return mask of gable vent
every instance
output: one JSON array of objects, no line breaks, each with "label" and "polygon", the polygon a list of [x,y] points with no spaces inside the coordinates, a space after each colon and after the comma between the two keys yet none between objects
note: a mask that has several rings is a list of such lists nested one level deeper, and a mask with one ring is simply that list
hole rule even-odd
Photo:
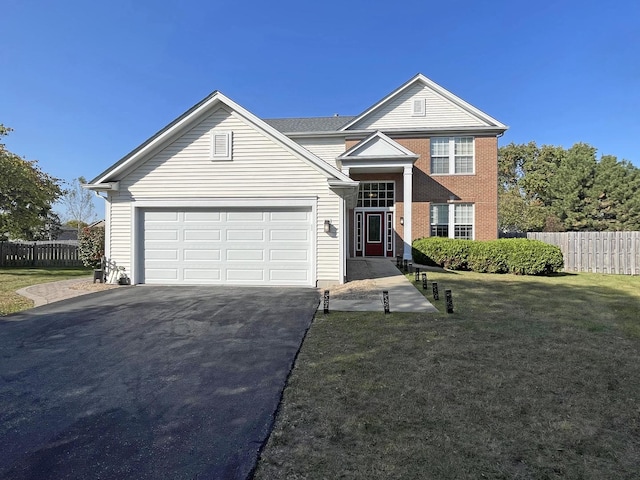
[{"label": "gable vent", "polygon": [[213,160],[231,160],[232,154],[231,150],[232,148],[232,132],[228,131],[213,131],[211,135],[211,156]]},{"label": "gable vent", "polygon": [[412,104],[412,115],[415,116],[425,116],[426,112],[426,99],[422,98],[418,99],[413,99]]}]

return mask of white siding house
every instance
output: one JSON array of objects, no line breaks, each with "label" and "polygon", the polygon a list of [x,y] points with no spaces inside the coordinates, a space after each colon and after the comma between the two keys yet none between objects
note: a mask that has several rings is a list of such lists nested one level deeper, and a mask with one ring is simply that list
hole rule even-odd
[{"label": "white siding house", "polygon": [[[115,281],[121,267],[134,283],[287,286],[321,287],[345,282],[347,256],[411,257],[413,239],[434,235],[467,238],[491,239],[497,236],[497,139],[508,127],[419,74],[358,115],[261,120],[219,92],[214,92],[84,186],[102,194],[106,201],[106,248],[110,281]],[[433,213],[447,208],[451,215],[447,222],[435,218]],[[458,211],[468,213],[462,219],[453,214]]]},{"label": "white siding house", "polygon": [[344,191],[353,191],[358,185],[327,163],[313,155],[219,93],[215,93],[197,107],[94,180],[88,187],[106,192],[108,227],[106,254],[113,267],[123,267],[134,283],[161,283],[318,286],[340,283],[344,280],[343,233],[339,225]]}]

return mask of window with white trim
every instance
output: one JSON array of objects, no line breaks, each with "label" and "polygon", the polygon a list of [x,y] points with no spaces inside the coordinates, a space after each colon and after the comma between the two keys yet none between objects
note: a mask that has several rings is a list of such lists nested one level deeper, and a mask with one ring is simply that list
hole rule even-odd
[{"label": "window with white trim", "polygon": [[232,160],[232,131],[213,130],[211,133],[211,160]]},{"label": "window with white trim", "polygon": [[449,205],[446,204],[438,205],[431,204],[431,236],[440,237],[449,237]]},{"label": "window with white trim", "polygon": [[436,237],[445,237],[470,240],[474,238],[474,205],[469,203],[456,203],[454,204],[432,204],[430,209],[431,215],[430,222],[431,224],[430,235]]},{"label": "window with white trim", "polygon": [[474,137],[433,137],[430,139],[431,161],[431,174],[474,174]]}]

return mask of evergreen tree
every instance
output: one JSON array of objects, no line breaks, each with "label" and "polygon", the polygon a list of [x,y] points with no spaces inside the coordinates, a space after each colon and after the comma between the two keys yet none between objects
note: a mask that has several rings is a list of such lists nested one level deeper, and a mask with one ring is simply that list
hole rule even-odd
[{"label": "evergreen tree", "polygon": [[567,150],[549,183],[548,191],[551,210],[562,222],[566,230],[587,230],[591,228],[593,217],[589,213],[593,208],[594,202],[592,190],[597,163],[596,158],[596,149],[584,143],[578,143]]}]

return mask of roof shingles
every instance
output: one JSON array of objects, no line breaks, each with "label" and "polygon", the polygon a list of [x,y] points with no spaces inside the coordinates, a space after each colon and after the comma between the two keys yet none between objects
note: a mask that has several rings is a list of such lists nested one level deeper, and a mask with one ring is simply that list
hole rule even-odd
[{"label": "roof shingles", "polygon": [[277,130],[284,133],[317,132],[325,132],[336,131],[349,122],[356,118],[355,116],[334,116],[330,117],[287,118],[264,119],[265,122]]}]

